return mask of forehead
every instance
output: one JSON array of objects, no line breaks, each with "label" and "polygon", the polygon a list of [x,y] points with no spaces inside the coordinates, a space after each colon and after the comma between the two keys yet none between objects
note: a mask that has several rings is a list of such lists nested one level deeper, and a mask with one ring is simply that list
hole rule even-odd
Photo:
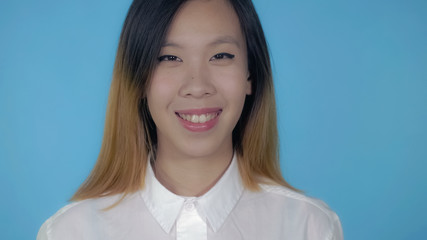
[{"label": "forehead", "polygon": [[233,43],[239,46],[244,44],[245,40],[243,35],[238,17],[232,5],[226,0],[190,0],[183,4],[176,14],[170,26],[166,39],[165,45],[172,43],[186,43],[198,41],[206,41],[220,43]]}]

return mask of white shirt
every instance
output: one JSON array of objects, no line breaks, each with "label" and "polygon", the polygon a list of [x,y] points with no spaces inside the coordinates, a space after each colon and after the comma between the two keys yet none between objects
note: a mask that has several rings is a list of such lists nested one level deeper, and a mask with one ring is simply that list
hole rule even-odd
[{"label": "white shirt", "polygon": [[169,240],[237,240],[241,239],[250,240],[282,240],[286,239],[293,240],[343,240],[341,225],[338,216],[326,206],[322,201],[310,198],[281,186],[261,185],[262,191],[254,192],[244,189],[238,170],[237,161],[234,157],[228,169],[214,187],[201,197],[184,197],[176,195],[160,184],[150,167],[147,168],[145,189],[129,195],[118,205],[110,210],[101,210],[112,204],[119,199],[119,195],[81,201],[69,204],[61,209],[43,224],[37,236],[37,240],[74,240],[78,239],[93,240],[117,240],[121,239],[130,240],[142,239]]}]

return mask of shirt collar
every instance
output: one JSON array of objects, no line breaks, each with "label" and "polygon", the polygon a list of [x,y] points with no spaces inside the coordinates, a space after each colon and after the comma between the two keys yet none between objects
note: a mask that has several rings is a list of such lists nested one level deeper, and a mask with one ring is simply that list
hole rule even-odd
[{"label": "shirt collar", "polygon": [[[237,164],[236,154],[235,154],[227,170],[216,184],[206,193],[202,196],[194,198],[198,205],[199,214],[207,219],[213,231],[216,232],[222,225],[239,200],[244,188],[240,176]],[[141,193],[143,199],[150,212],[161,226],[165,232],[169,233],[176,221],[180,213],[186,198],[175,194],[166,189],[156,178],[150,164],[147,168],[145,180],[145,187]]]}]

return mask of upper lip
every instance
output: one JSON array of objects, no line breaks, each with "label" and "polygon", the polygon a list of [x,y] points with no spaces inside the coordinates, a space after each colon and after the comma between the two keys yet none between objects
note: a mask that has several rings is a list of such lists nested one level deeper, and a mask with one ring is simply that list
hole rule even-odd
[{"label": "upper lip", "polygon": [[212,113],[218,112],[222,111],[222,108],[216,107],[212,108],[206,108],[188,109],[174,111],[176,112],[174,113],[181,114],[198,115]]}]

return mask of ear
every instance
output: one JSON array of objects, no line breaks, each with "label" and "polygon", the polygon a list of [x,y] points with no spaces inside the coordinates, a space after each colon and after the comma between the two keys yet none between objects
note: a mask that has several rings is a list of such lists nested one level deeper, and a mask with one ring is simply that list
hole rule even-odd
[{"label": "ear", "polygon": [[248,72],[248,75],[246,85],[246,93],[247,95],[251,95],[252,93],[252,80]]}]

